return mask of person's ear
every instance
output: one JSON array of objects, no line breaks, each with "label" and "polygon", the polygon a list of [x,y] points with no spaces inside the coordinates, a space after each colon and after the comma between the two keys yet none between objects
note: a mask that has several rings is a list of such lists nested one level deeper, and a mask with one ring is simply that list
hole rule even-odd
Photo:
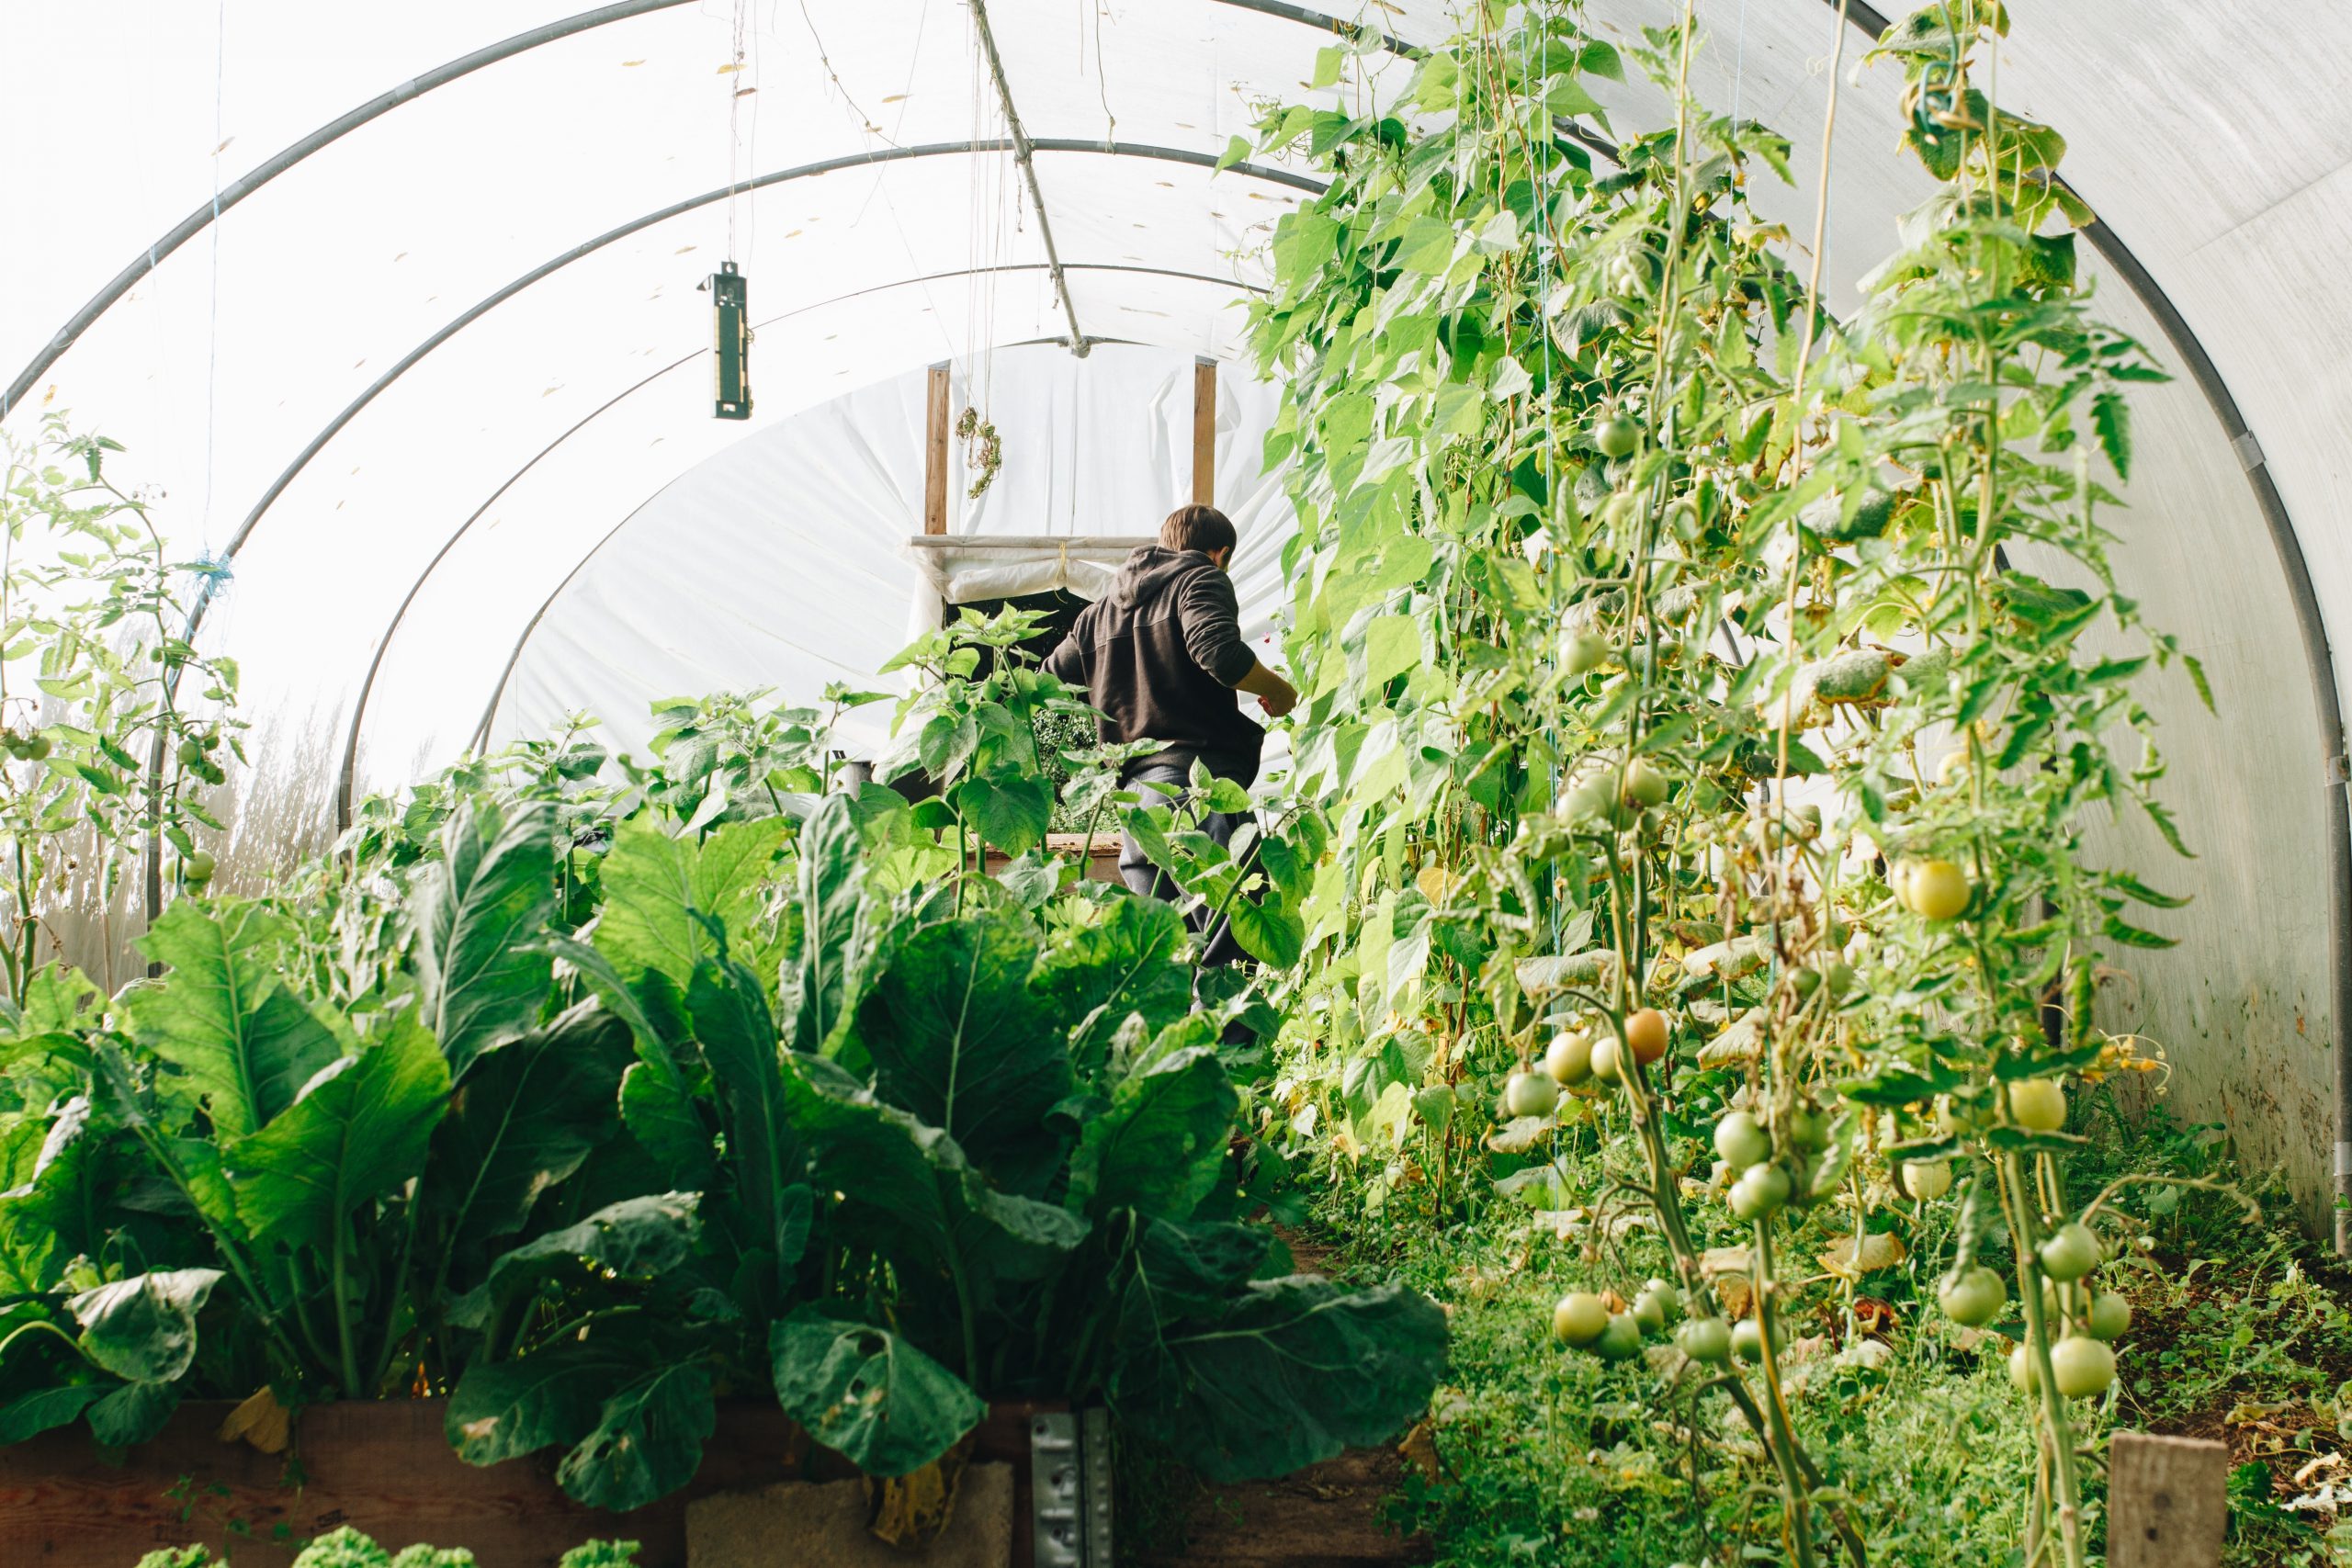
[{"label": "person's ear", "polygon": [[1211,558],[1219,569],[1230,571],[1232,558],[1235,552],[1235,547],[1226,547],[1213,554]]}]

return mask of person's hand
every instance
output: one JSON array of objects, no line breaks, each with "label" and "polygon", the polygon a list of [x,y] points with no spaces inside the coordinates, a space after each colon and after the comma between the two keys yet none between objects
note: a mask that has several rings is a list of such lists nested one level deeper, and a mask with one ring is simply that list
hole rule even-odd
[{"label": "person's hand", "polygon": [[1282,682],[1277,678],[1278,689],[1262,694],[1259,698],[1261,707],[1270,717],[1280,718],[1294,709],[1298,700],[1296,691],[1285,682]]}]

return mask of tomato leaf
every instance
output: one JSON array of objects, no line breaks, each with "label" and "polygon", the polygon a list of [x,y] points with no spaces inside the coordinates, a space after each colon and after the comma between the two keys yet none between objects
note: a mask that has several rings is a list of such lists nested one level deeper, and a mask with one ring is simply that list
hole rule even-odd
[{"label": "tomato leaf", "polygon": [[2093,398],[2092,421],[2103,452],[2120,478],[2128,478],[2132,454],[2129,403],[2122,393],[2106,390]]}]

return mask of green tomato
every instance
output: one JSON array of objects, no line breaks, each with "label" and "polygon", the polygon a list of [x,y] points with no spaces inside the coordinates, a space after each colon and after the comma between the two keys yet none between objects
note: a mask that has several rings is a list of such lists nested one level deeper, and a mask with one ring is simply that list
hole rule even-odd
[{"label": "green tomato", "polygon": [[1753,1221],[1766,1218],[1786,1205],[1793,1189],[1789,1170],[1778,1165],[1767,1163],[1752,1166],[1743,1172],[1732,1187],[1729,1196],[1730,1206],[1736,1216],[1744,1220]]},{"label": "green tomato", "polygon": [[1904,1189],[1916,1200],[1924,1201],[1940,1198],[1951,1190],[1953,1183],[1952,1172],[1949,1160],[1906,1161],[1901,1169]]},{"label": "green tomato", "polygon": [[1604,638],[1591,632],[1581,632],[1563,637],[1559,659],[1563,669],[1569,674],[1581,676],[1600,668],[1607,662],[1611,652],[1610,645]]},{"label": "green tomato", "polygon": [[1584,1292],[1573,1292],[1562,1297],[1555,1306],[1553,1316],[1553,1334],[1555,1338],[1575,1347],[1588,1346],[1597,1340],[1609,1325],[1611,1314],[1599,1294]]},{"label": "green tomato", "polygon": [[2053,1132],[2063,1127],[2066,1119],[2067,1102],[2064,1086],[2056,1079],[2040,1078],[2017,1081],[2007,1086],[2010,1116],[2019,1125],[2032,1131]]},{"label": "green tomato", "polygon": [[1964,1326],[1978,1327],[1994,1320],[2007,1303],[2006,1284],[1999,1274],[1981,1264],[1945,1278],[1938,1287],[1939,1304],[1948,1318]]},{"label": "green tomato", "polygon": [[2092,1301],[2087,1315],[2087,1329],[2091,1337],[2101,1341],[2113,1342],[2128,1331],[2132,1321],[2132,1309],[2127,1300],[2116,1292],[2102,1292]]},{"label": "green tomato", "polygon": [[2014,1386],[2022,1393],[2032,1394],[2037,1385],[2037,1380],[2029,1345],[2021,1343],[2012,1349],[2007,1359],[2008,1375]]},{"label": "green tomato", "polygon": [[1625,815],[1623,806],[1605,777],[1592,776],[1573,784],[1561,798],[1558,814],[1570,822],[1587,824],[1599,820],[1614,826],[1621,824]]},{"label": "green tomato", "polygon": [[1664,803],[1669,791],[1666,775],[1645,759],[1635,758],[1622,771],[1621,797],[1627,806],[1639,808],[1654,807]]},{"label": "green tomato", "polygon": [[1831,1121],[1826,1113],[1811,1105],[1800,1104],[1792,1108],[1787,1129],[1789,1139],[1794,1147],[1811,1153],[1817,1153],[1826,1148],[1831,1132]]},{"label": "green tomato", "polygon": [[1623,414],[1612,414],[1594,422],[1590,429],[1590,437],[1594,446],[1604,457],[1614,459],[1629,456],[1639,444],[1640,429],[1632,419]]},{"label": "green tomato", "polygon": [[1896,888],[1899,899],[1909,908],[1930,920],[1942,921],[1957,917],[1968,905],[1972,892],[1970,881],[1962,870],[1949,861],[1933,859],[1910,863]]},{"label": "green tomato", "polygon": [[[1739,1361],[1751,1364],[1760,1361],[1764,1354],[1765,1337],[1759,1318],[1750,1316],[1740,1320],[1732,1325],[1730,1342],[1733,1354]],[[1772,1347],[1777,1352],[1781,1348],[1781,1341],[1776,1337]]]},{"label": "green tomato", "polygon": [[1592,1076],[1593,1040],[1588,1032],[1579,1029],[1563,1031],[1555,1035],[1544,1060],[1544,1069],[1555,1082],[1564,1087],[1573,1087],[1588,1081]]},{"label": "green tomato", "polygon": [[1769,1133],[1752,1114],[1745,1111],[1733,1111],[1719,1120],[1713,1131],[1713,1145],[1716,1152],[1735,1171],[1742,1171],[1769,1160],[1771,1154],[1771,1142]]},{"label": "green tomato", "polygon": [[214,855],[207,851],[198,850],[184,858],[181,863],[183,881],[191,887],[199,887],[209,884],[215,873],[216,863]]},{"label": "green tomato", "polygon": [[1661,1334],[1677,1314],[1677,1304],[1672,1291],[1656,1280],[1637,1293],[1630,1313],[1644,1334]]},{"label": "green tomato", "polygon": [[1826,972],[1832,998],[1840,1000],[1851,992],[1855,979],[1855,974],[1850,964],[1840,959],[1830,962],[1826,966]]},{"label": "green tomato", "polygon": [[193,735],[183,738],[176,749],[177,759],[183,766],[192,768],[204,761],[206,750]]},{"label": "green tomato", "polygon": [[1720,1317],[1693,1318],[1681,1325],[1676,1336],[1678,1345],[1691,1360],[1704,1364],[1720,1365],[1731,1359],[1733,1339],[1731,1328]]},{"label": "green tomato", "polygon": [[1639,1355],[1642,1348],[1642,1329],[1631,1313],[1620,1313],[1611,1315],[1602,1334],[1594,1343],[1593,1348],[1603,1359],[1613,1362],[1630,1359]]},{"label": "green tomato", "polygon": [[1614,1034],[1601,1036],[1594,1043],[1590,1055],[1590,1066],[1594,1077],[1604,1082],[1616,1083],[1621,1081],[1620,1065],[1621,1048]]},{"label": "green tomato", "polygon": [[2069,1222],[2043,1239],[2036,1251],[2043,1272],[2052,1280],[2067,1283],[2085,1277],[2102,1261],[2103,1249],[2095,1233],[2079,1222]]},{"label": "green tomato", "polygon": [[38,761],[47,759],[54,750],[51,739],[44,733],[36,733],[26,739],[21,753],[27,760]]},{"label": "green tomato", "polygon": [[1539,1117],[1551,1114],[1556,1107],[1560,1097],[1560,1086],[1548,1075],[1539,1072],[1518,1072],[1511,1075],[1505,1087],[1505,1105],[1511,1117]]},{"label": "green tomato", "polygon": [[2060,1393],[2070,1398],[2090,1398],[2104,1393],[2115,1379],[2115,1357],[2109,1347],[2099,1339],[2079,1335],[2068,1335],[2050,1349],[2053,1382]]}]

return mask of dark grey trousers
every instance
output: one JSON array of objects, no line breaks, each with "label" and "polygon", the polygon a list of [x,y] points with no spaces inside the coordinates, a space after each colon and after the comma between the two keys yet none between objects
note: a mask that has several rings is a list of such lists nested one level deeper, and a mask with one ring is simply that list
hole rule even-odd
[{"label": "dark grey trousers", "polygon": [[[1119,869],[1125,885],[1136,894],[1172,902],[1180,893],[1166,874],[1154,864],[1136,839],[1122,831]],[[1170,762],[1148,764],[1129,770],[1123,777],[1123,784],[1144,796],[1141,805],[1155,804],[1149,797],[1153,792],[1166,797],[1170,807],[1190,790],[1189,766]],[[1221,918],[1208,936],[1204,963],[1212,965],[1232,964],[1245,955],[1232,936],[1228,921]],[[1195,825],[1221,846],[1227,846],[1244,818],[1239,814],[1207,813]],[[1188,918],[1196,933],[1204,931],[1210,912],[1203,908]]]}]

